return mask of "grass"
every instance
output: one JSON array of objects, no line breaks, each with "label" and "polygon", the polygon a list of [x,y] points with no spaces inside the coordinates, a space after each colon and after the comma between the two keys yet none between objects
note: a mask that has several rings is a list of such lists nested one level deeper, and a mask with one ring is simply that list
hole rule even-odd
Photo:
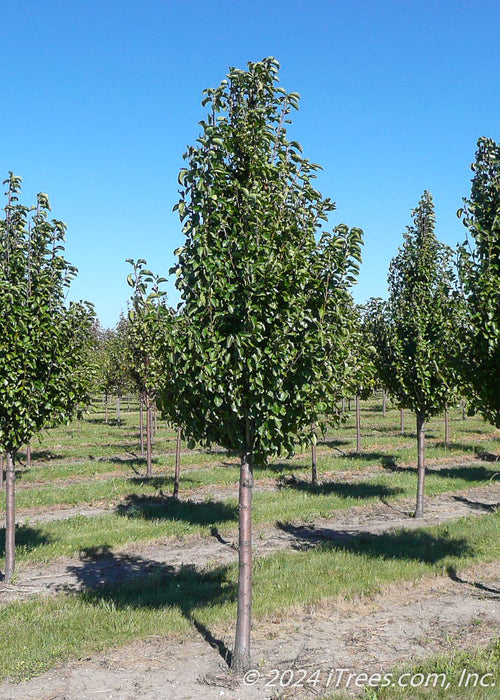
[{"label": "grass", "polygon": [[[500,673],[500,638],[483,649],[468,651],[458,649],[451,653],[436,655],[420,663],[398,667],[392,672],[392,678],[396,680],[396,686],[381,687],[365,691],[364,700],[405,700],[410,692],[413,700],[423,700],[431,697],[435,700],[497,700],[500,696]],[[422,687],[408,688],[397,687],[397,680],[407,673],[402,682],[408,684],[411,677],[415,685]],[[479,685],[481,678],[485,686]]]},{"label": "grass", "polygon": [[[39,673],[60,661],[89,654],[119,644],[155,635],[187,635],[196,629],[205,635],[220,632],[234,619],[237,572],[237,565],[219,567],[203,572],[188,568],[175,572],[171,567],[148,562],[136,556],[115,554],[127,583],[93,590],[88,588],[81,593],[34,599],[28,602],[11,604],[0,609],[0,652],[2,677],[25,678]],[[297,605],[313,604],[326,599],[372,595],[389,583],[443,574],[450,566],[454,568],[500,559],[500,513],[475,518],[465,518],[443,526],[369,536],[364,535],[307,551],[283,552],[255,561],[254,608],[256,620],[282,613]],[[89,553],[76,572],[84,587],[91,579],[99,553]],[[130,580],[132,572],[144,571],[150,563],[153,573]]]},{"label": "grass", "polygon": [[[27,524],[16,529],[17,555],[19,561],[48,561],[59,556],[75,556],[82,550],[99,546],[115,547],[138,541],[194,535],[209,536],[215,526],[222,534],[237,527],[237,503],[235,498],[200,502],[186,501],[175,502],[158,494],[158,487],[164,480],[140,481],[132,487],[125,479],[114,479],[112,483],[96,483],[64,487],[66,503],[75,494],[73,502],[78,502],[84,487],[88,496],[93,489],[94,501],[98,503],[100,497],[123,497],[113,513],[92,517],[78,516],[64,520]],[[375,503],[381,499],[391,501],[414,496],[416,479],[412,470],[396,470],[379,476],[351,483],[343,481],[329,481],[314,489],[309,483],[295,480],[277,491],[255,492],[253,508],[253,519],[256,526],[274,525],[277,521],[284,523],[308,522],[319,517],[331,517],[334,513],[357,505]],[[452,467],[429,472],[426,485],[429,496],[487,483],[496,472],[489,466]],[[50,487],[45,494],[38,491],[21,491],[18,495],[20,503],[26,503],[26,495],[39,503],[51,498],[53,503],[60,503],[62,499],[58,488]],[[3,528],[0,532],[0,552],[3,552],[4,534]]]}]

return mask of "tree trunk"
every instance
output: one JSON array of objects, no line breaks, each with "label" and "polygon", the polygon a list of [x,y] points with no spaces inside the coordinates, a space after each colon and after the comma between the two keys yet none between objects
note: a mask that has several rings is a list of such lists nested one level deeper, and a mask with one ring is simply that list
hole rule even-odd
[{"label": "tree trunk", "polygon": [[152,474],[152,406],[148,398],[146,401],[146,451],[147,463],[146,476],[151,478]]},{"label": "tree trunk", "polygon": [[445,408],[444,415],[444,442],[445,446],[449,446],[450,442],[449,418],[449,413],[447,408]]},{"label": "tree trunk", "polygon": [[29,469],[30,468],[32,463],[31,456],[32,458],[31,452],[31,448],[30,444],[27,445],[26,456],[26,465]]},{"label": "tree trunk", "polygon": [[356,395],[355,400],[356,422],[356,450],[357,454],[361,454],[361,429],[360,406],[360,402],[359,395]]},{"label": "tree trunk", "polygon": [[120,395],[118,395],[116,401],[116,411],[117,423],[120,423],[121,421],[121,399]]},{"label": "tree trunk", "polygon": [[348,401],[348,410],[350,413],[351,409],[351,399],[349,396]]},{"label": "tree trunk", "polygon": [[317,459],[317,448],[316,443],[312,443],[311,448],[311,483],[313,487],[317,487],[318,485]]},{"label": "tree trunk", "polygon": [[127,397],[127,412],[130,412],[130,395],[128,392]]},{"label": "tree trunk", "polygon": [[10,583],[15,569],[15,478],[14,453],[8,452],[6,454],[6,519],[5,542],[5,574],[4,583]]},{"label": "tree trunk", "polygon": [[463,399],[462,404],[462,419],[463,421],[467,420],[466,407],[466,403]]},{"label": "tree trunk", "polygon": [[143,401],[141,396],[139,399],[139,420],[140,438],[141,458],[145,457],[144,456],[144,429],[143,406]]},{"label": "tree trunk", "polygon": [[400,409],[400,429],[401,435],[404,435],[404,410],[402,409]]},{"label": "tree trunk", "polygon": [[105,399],[105,422],[107,425],[108,421],[108,396],[106,392]]},{"label": "tree trunk", "polygon": [[241,458],[239,490],[239,567],[237,617],[235,643],[231,667],[237,672],[242,672],[250,669],[250,648],[252,597],[252,499],[253,477],[253,452],[246,452]]},{"label": "tree trunk", "polygon": [[382,409],[383,417],[387,416],[386,415],[387,405],[387,393],[385,389],[383,389],[382,405]]},{"label": "tree trunk", "polygon": [[3,453],[1,454],[0,455],[0,489],[3,490],[4,488],[4,457]]},{"label": "tree trunk", "polygon": [[180,476],[181,456],[181,429],[179,426],[177,429],[176,451],[174,481],[173,496],[174,500],[178,500],[179,487]]},{"label": "tree trunk", "polygon": [[341,403],[341,412],[344,413],[345,411],[345,400],[346,399],[342,398]]},{"label": "tree trunk", "polygon": [[417,518],[423,517],[424,509],[425,463],[425,425],[424,414],[418,411],[416,415],[417,429],[418,470],[417,498],[415,516]]}]

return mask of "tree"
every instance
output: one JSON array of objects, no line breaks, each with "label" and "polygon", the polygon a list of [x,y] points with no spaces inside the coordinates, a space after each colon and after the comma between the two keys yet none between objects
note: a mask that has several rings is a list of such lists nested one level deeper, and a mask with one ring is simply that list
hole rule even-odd
[{"label": "tree", "polygon": [[165,303],[165,292],[159,288],[167,279],[156,276],[149,270],[145,268],[146,262],[143,258],[136,261],[128,259],[134,270],[126,279],[133,291],[125,334],[126,362],[130,373],[140,397],[146,408],[146,432],[147,476],[152,477],[152,410],[157,400],[162,381],[164,368],[160,350],[165,332],[165,324],[169,319],[170,311]]},{"label": "tree", "polygon": [[174,384],[170,388],[178,420],[191,442],[216,443],[240,454],[239,515],[239,567],[237,621],[232,667],[239,671],[250,665],[250,637],[252,594],[252,505],[253,465],[256,458],[292,452],[299,436],[304,437],[321,418],[315,400],[321,386],[336,385],[343,371],[344,344],[351,325],[342,318],[351,301],[348,288],[354,281],[360,257],[362,231],[341,225],[316,241],[315,235],[335,205],[316,190],[312,182],[319,167],[302,156],[300,143],[287,140],[286,131],[291,110],[298,107],[299,96],[278,86],[278,63],[272,57],[249,65],[246,71],[233,68],[218,88],[205,90],[203,104],[209,107],[208,119],[201,121],[202,135],[186,152],[187,166],[178,176],[181,187],[178,209],[186,239],[175,270],[181,298],[180,320],[167,360],[176,368]]},{"label": "tree", "polygon": [[438,241],[435,235],[435,217],[431,194],[425,191],[417,207],[412,213],[414,225],[407,228],[402,249],[391,262],[388,281],[389,297],[387,301],[371,300],[367,307],[367,323],[375,351],[373,359],[382,382],[400,408],[406,408],[416,412],[418,457],[418,477],[416,517],[423,516],[425,467],[425,421],[432,416],[442,412],[454,395],[456,381],[450,360],[456,334],[452,293],[454,281],[451,263],[451,249]]},{"label": "tree", "polygon": [[7,186],[5,216],[0,222],[0,382],[2,386],[2,400],[0,404],[0,450],[6,453],[6,519],[5,582],[11,581],[15,564],[15,459],[17,451],[42,429],[68,420],[76,410],[90,401],[89,345],[93,311],[89,304],[81,303],[64,304],[65,293],[77,270],[63,258],[65,225],[56,219],[48,220],[49,202],[46,194],[38,193],[36,206],[30,208],[19,203],[21,179],[11,173],[3,183]]},{"label": "tree", "polygon": [[459,250],[459,277],[461,284],[461,295],[465,308],[461,327],[463,343],[457,356],[459,371],[468,393],[470,410],[480,412],[486,420],[500,428],[500,144],[489,138],[480,138],[478,142],[470,198],[464,200],[464,208],[458,212],[473,241],[466,240]]}]

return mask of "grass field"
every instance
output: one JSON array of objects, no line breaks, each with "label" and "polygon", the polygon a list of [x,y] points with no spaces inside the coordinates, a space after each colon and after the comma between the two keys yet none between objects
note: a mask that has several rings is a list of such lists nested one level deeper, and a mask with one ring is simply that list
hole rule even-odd
[{"label": "grass field", "polygon": [[[32,442],[32,464],[28,469],[22,452],[17,461],[17,515],[28,520],[17,529],[18,568],[30,562],[44,565],[62,556],[78,556],[83,552],[103,550],[113,554],[114,549],[169,538],[209,537],[215,530],[223,536],[237,527],[237,486],[239,474],[238,457],[218,448],[189,450],[183,444],[180,503],[168,498],[173,482],[175,431],[159,419],[154,445],[154,478],[145,478],[145,459],[140,456],[137,404],[122,402],[120,423],[110,410],[107,424],[99,401],[95,411],[79,421],[47,432]],[[55,663],[151,635],[187,636],[195,634],[193,624],[213,628],[227,625],[234,617],[237,566],[232,564],[203,570],[173,571],[170,567],[155,565],[151,574],[123,584],[12,603],[0,608],[0,639],[1,677],[24,678],[41,672]],[[372,595],[388,584],[442,574],[448,568],[500,560],[500,518],[496,512],[480,517],[466,518],[438,526],[381,535],[353,537],[348,543],[317,546],[313,550],[277,552],[255,562],[255,611],[257,621],[301,605],[333,599]],[[390,406],[384,418],[380,400],[362,402],[362,453],[356,454],[354,413],[349,413],[343,426],[331,428],[318,445],[319,487],[310,487],[310,454],[278,459],[255,469],[254,520],[257,529],[287,523],[309,523],[356,506],[413,499],[416,491],[416,443],[413,416],[405,415],[405,431],[401,435],[399,411]],[[464,419],[460,407],[451,411],[451,443],[445,446],[443,417],[428,422],[426,493],[430,496],[496,483],[500,468],[494,460],[499,451],[499,432],[477,417]],[[82,513],[57,521],[50,515],[71,506],[81,507]],[[377,690],[373,698],[406,697],[389,690]],[[86,516],[85,507],[103,507],[101,514]],[[430,660],[426,668],[439,668],[444,660]],[[0,553],[3,549],[4,529],[0,530]],[[486,663],[478,650],[477,664]]]}]

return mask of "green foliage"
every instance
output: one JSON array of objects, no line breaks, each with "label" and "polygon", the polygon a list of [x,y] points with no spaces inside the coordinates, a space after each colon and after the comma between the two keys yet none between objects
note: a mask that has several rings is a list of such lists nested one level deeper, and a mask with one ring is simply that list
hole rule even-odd
[{"label": "green foliage", "polygon": [[466,305],[466,315],[462,328],[463,346],[458,357],[461,375],[469,391],[471,408],[480,412],[487,420],[500,428],[500,144],[491,139],[481,138],[478,142],[470,199],[464,201],[464,209],[458,212],[473,241],[473,248],[467,240],[460,248],[459,267],[461,288]]},{"label": "green foliage", "polygon": [[402,249],[391,262],[388,279],[389,297],[386,302],[376,299],[371,299],[365,310],[367,326],[375,352],[373,358],[383,385],[389,389],[391,396],[399,406],[423,414],[426,419],[441,412],[453,398],[456,382],[450,360],[456,336],[455,319],[455,307],[452,294],[454,281],[451,259],[451,249],[438,241],[434,232],[435,224],[434,207],[430,193],[425,192],[413,213],[414,225],[407,228]]},{"label": "green foliage", "polygon": [[88,303],[71,303],[68,308],[64,303],[66,291],[78,271],[63,258],[65,226],[61,221],[47,219],[50,208],[47,194],[39,193],[36,207],[28,207],[19,203],[21,179],[11,174],[4,182],[8,187],[4,218],[0,220],[0,384],[2,388],[2,400],[0,404],[0,443],[2,450],[14,453],[44,427],[66,421],[83,404],[87,403],[91,382],[89,371],[89,348],[93,309]]},{"label": "green foliage", "polygon": [[146,261],[142,259],[135,261],[128,259],[134,270],[126,280],[133,291],[125,332],[125,353],[128,370],[138,392],[152,400],[156,397],[161,386],[165,367],[162,351],[172,317],[171,311],[166,304],[166,293],[159,286],[167,280],[155,275],[145,267]]},{"label": "green foliage", "polygon": [[348,289],[356,277],[361,252],[362,232],[340,224],[332,233],[323,233],[317,243],[315,236],[335,204],[316,190],[313,183],[318,166],[303,157],[301,145],[286,138],[291,110],[298,108],[298,95],[278,87],[278,63],[271,57],[257,63],[248,63],[248,71],[233,69],[217,89],[206,89],[203,104],[209,108],[199,140],[186,152],[187,168],[180,173],[180,200],[177,206],[186,238],[175,269],[181,302],[175,355],[170,358],[177,369],[175,390],[178,419],[191,439],[230,447],[241,453],[248,450],[266,455],[292,451],[296,438],[319,419],[321,395],[332,395],[344,381],[352,302]]}]

